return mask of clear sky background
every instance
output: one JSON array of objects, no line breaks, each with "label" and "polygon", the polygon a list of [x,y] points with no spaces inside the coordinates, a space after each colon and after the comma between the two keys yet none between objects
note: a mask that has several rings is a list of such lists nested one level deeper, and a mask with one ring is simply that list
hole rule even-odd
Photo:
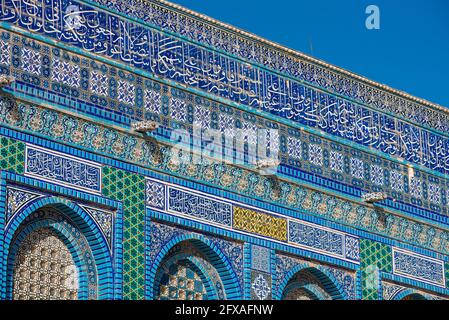
[{"label": "clear sky background", "polygon": [[[370,1],[358,0],[170,0],[173,2],[216,19],[325,61],[384,84],[449,108],[449,0],[374,0]],[[377,5],[380,10],[380,30],[368,30],[365,26],[366,17],[365,9],[369,4]]]}]

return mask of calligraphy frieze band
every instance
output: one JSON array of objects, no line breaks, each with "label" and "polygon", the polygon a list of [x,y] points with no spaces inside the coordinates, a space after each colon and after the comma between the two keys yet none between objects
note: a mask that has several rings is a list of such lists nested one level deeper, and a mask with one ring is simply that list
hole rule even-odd
[{"label": "calligraphy frieze band", "polygon": [[[271,72],[231,58],[222,54],[128,20],[77,1],[51,1],[41,0],[34,3],[27,3],[14,0],[5,0],[2,5],[5,9],[0,12],[0,20],[22,27],[34,33],[39,33],[80,48],[86,52],[92,53],[116,60],[151,73],[229,100],[241,104],[259,109],[272,114],[331,134],[432,169],[442,173],[449,173],[449,139],[437,134],[347,100],[340,98]],[[116,97],[127,103],[129,94]],[[121,92],[137,92],[127,87],[123,87]],[[69,77],[62,77],[63,81],[70,82],[74,80]],[[41,21],[42,16],[55,17]],[[73,73],[78,74],[75,66],[71,66]],[[79,19],[72,20],[75,11]]]},{"label": "calligraphy frieze band", "polygon": [[25,175],[31,176],[58,184],[90,192],[101,193],[101,166],[94,163],[78,158],[61,154],[52,150],[48,150],[35,146],[27,145],[26,148]]},{"label": "calligraphy frieze band", "polygon": [[167,186],[164,184],[155,180],[146,179],[146,202],[148,207],[160,210],[165,210],[168,212],[184,216],[197,219],[204,222],[208,222],[217,225],[230,227],[232,224],[232,205],[228,203],[209,197],[211,196],[202,195],[196,192],[192,192],[171,186]]},{"label": "calligraphy frieze band", "polygon": [[420,124],[445,132],[449,132],[449,115],[441,111],[441,107],[429,106],[429,101],[417,103],[413,101],[414,97],[401,97],[384,89],[379,88],[372,84],[368,84],[357,76],[347,74],[345,70],[331,71],[328,65],[319,61],[310,62],[311,57],[306,57],[301,53],[282,48],[273,43],[267,44],[266,40],[244,32],[223,26],[220,21],[212,21],[209,17],[205,19],[195,16],[188,10],[184,11],[178,7],[174,8],[170,4],[152,0],[137,2],[130,2],[126,0],[92,0],[117,12],[126,12],[130,17],[135,17],[169,32],[180,34],[194,41],[234,55],[256,64],[263,65],[271,69],[313,84],[335,93],[344,95],[356,100],[370,105],[377,109],[396,114]]},{"label": "calligraphy frieze band", "polygon": [[348,236],[346,234],[322,227],[318,227],[307,223],[295,221],[289,221],[289,242],[306,248],[313,248],[318,251],[321,251],[330,255],[351,260],[358,261],[360,257],[359,252],[359,242],[357,238]]},{"label": "calligraphy frieze band", "polygon": [[445,282],[444,261],[421,255],[399,248],[394,247],[392,248],[393,258],[393,274],[395,274],[441,287],[445,287]]},{"label": "calligraphy frieze band", "polygon": [[222,225],[231,226],[232,220],[232,205],[216,200],[211,199],[207,197],[203,197],[171,187],[168,187],[168,211],[179,213],[205,220]]}]

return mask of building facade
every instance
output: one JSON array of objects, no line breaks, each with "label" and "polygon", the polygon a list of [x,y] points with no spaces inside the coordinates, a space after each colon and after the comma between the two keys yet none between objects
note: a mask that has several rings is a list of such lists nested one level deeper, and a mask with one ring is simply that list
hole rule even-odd
[{"label": "building facade", "polygon": [[[0,0],[0,73],[3,80],[0,95],[0,266],[0,295],[2,299],[376,299],[444,299],[448,298],[449,252],[449,112],[444,108],[368,80],[164,1],[110,0]],[[154,124],[153,130],[135,130],[144,120]],[[274,164],[266,165],[267,156]]]}]

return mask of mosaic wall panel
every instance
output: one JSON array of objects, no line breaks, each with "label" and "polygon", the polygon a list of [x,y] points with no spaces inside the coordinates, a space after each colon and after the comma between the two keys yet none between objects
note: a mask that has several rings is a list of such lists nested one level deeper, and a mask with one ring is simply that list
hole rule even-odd
[{"label": "mosaic wall panel", "polygon": [[247,36],[220,26],[220,22],[212,24],[188,13],[173,9],[169,4],[155,1],[137,2],[131,2],[124,0],[111,1],[103,0],[93,0],[104,6],[159,27],[164,30],[181,35],[194,41],[237,56],[247,61],[256,63],[323,88],[335,93],[343,95],[372,106],[378,109],[397,114],[418,123],[443,131],[449,131],[449,117],[444,113],[400,97],[341,73],[331,70],[326,66],[322,66],[311,62],[309,58],[297,52],[293,53],[266,44],[259,39],[255,39],[251,36]]},{"label": "mosaic wall panel", "polygon": [[124,241],[123,246],[123,298],[135,300],[144,298],[144,282],[145,268],[144,245],[144,228],[145,206],[145,181],[143,177],[136,174],[131,173],[112,167],[103,167],[102,183],[103,187],[102,191],[104,196],[118,201],[122,201],[123,205],[123,217],[124,221],[123,230],[123,237]]},{"label": "mosaic wall panel", "polygon": [[[18,25],[35,33],[42,33],[49,37],[65,42],[91,53],[110,58],[215,95],[306,125],[378,150],[387,154],[394,155],[443,173],[449,173],[449,165],[447,161],[449,146],[449,139],[419,127],[371,110],[365,107],[312,88],[257,67],[230,58],[224,55],[145,27],[129,20],[107,13],[80,2],[63,0],[49,4],[44,0],[40,0],[34,11],[29,8],[26,2],[17,9],[13,0],[6,0],[3,6],[11,10],[2,10],[0,19]],[[54,25],[52,21],[37,22],[36,17],[45,13],[57,17],[71,25],[62,18],[69,5],[79,8],[80,21],[94,21],[97,26],[108,31],[99,35],[96,28],[90,28],[86,25],[77,25],[77,29],[62,25]],[[82,73],[75,64],[57,60],[55,68],[69,68],[70,72],[65,71],[52,74],[53,79],[65,85],[81,86],[79,79]],[[126,105],[130,105],[141,97],[132,85],[124,84],[118,82],[117,99]],[[134,29],[132,39],[124,30]],[[128,92],[125,99],[120,97],[122,92]],[[125,45],[129,41],[135,44],[131,46]],[[181,115],[178,119],[182,120],[186,115]],[[118,43],[111,47],[109,43]],[[66,76],[74,73],[74,77]]]},{"label": "mosaic wall panel", "polygon": [[[16,92],[20,92],[72,108],[77,112],[86,112],[90,114],[100,105],[102,110],[108,111],[110,115],[102,114],[106,120],[129,124],[129,118],[138,118],[153,119],[161,123],[161,130],[156,135],[169,139],[174,128],[185,128],[195,134],[194,125],[220,130],[228,135],[236,134],[237,130],[244,129],[244,140],[247,145],[254,143],[255,129],[279,129],[279,150],[282,163],[277,172],[294,179],[300,178],[313,183],[324,183],[317,180],[316,175],[341,184],[340,191],[357,195],[360,189],[368,191],[385,191],[399,203],[405,203],[446,215],[449,192],[449,181],[437,176],[415,170],[414,177],[408,178],[408,171],[407,167],[378,156],[345,147],[338,143],[270,121],[259,116],[252,115],[198,96],[163,85],[134,74],[128,73],[79,55],[74,55],[4,31],[2,35],[8,45],[12,41],[14,49],[11,60],[20,62],[9,64],[7,72],[14,74],[17,80]],[[46,81],[31,75],[22,65],[24,50],[44,56],[47,60],[39,62],[49,75],[54,69],[53,59],[64,62],[57,72],[70,72],[70,63],[79,63],[83,66],[81,75],[83,86],[71,86],[69,90],[53,90],[64,85],[50,77]],[[141,101],[130,106],[125,104],[113,95],[107,94],[100,99],[96,90],[92,89],[93,84],[97,85],[99,72],[102,72],[102,82],[106,92],[115,91],[121,82],[125,88],[131,87],[142,93]],[[242,159],[247,165],[251,165],[251,158],[247,149],[242,156],[238,152],[233,156],[235,161]],[[35,121],[34,125],[39,126],[54,121],[48,115],[43,122]],[[59,126],[55,131],[61,135],[66,127]],[[192,140],[191,148],[201,148],[199,144]],[[89,128],[83,135],[93,133],[95,128]],[[44,90],[36,90],[35,85],[42,86]],[[126,117],[115,117],[117,113]],[[38,75],[43,79],[47,79],[42,75]]]},{"label": "mosaic wall panel", "polygon": [[444,262],[441,260],[435,259],[417,254],[409,251],[393,247],[392,249],[393,261],[393,273],[399,275],[441,287],[445,287],[445,279]]},{"label": "mosaic wall panel", "polygon": [[115,223],[114,220],[115,213],[111,211],[100,209],[82,205],[83,209],[85,209],[96,222],[100,228],[103,234],[107,241],[110,250],[112,251],[114,240],[114,227]]},{"label": "mosaic wall panel", "polygon": [[[11,218],[22,209],[25,208],[33,201],[40,198],[48,197],[49,195],[39,191],[20,186],[12,185],[8,184],[6,187],[6,220],[5,229],[6,229]],[[114,237],[115,212],[108,210],[97,208],[78,203],[95,221],[102,232],[107,242],[112,253]]]},{"label": "mosaic wall panel", "polygon": [[25,144],[16,140],[7,138],[2,136],[0,139],[0,167],[2,170],[6,170],[14,172],[14,173],[23,174],[24,170],[24,161],[25,155],[24,157]]},{"label": "mosaic wall panel", "polygon": [[[198,234],[189,230],[187,230],[159,223],[155,221],[151,221],[150,226],[150,242],[147,260],[151,264],[156,258],[164,246],[168,244],[172,240],[183,235],[187,235]],[[232,268],[232,272],[236,274],[241,288],[243,288],[243,246],[242,244],[225,240],[212,236],[203,236],[212,242],[211,246],[216,246],[227,258]],[[217,283],[218,279],[212,279],[212,283]],[[224,289],[221,288],[219,291]]]},{"label": "mosaic wall panel", "polygon": [[274,239],[283,241],[287,241],[287,220],[283,218],[280,218],[263,213],[258,212],[248,209],[234,207],[233,226],[236,229],[245,231],[265,236]]},{"label": "mosaic wall panel", "polygon": [[365,239],[361,239],[360,244],[360,252],[362,279],[362,299],[367,300],[375,300],[379,299],[380,277],[379,271],[384,271],[390,273],[392,272],[392,256],[391,249],[389,246],[376,242]]},{"label": "mosaic wall panel", "polygon": [[[327,276],[331,275],[333,278],[336,285],[340,286],[341,290],[345,293],[348,299],[352,300],[356,299],[356,278],[354,273],[344,269],[316,263],[298,258],[293,257],[280,254],[276,254],[276,284],[274,288],[280,288],[281,284],[284,282],[286,276],[290,271],[299,267],[303,270],[310,268],[316,268],[325,272]],[[279,291],[278,294],[282,294]]]},{"label": "mosaic wall panel", "polygon": [[38,178],[58,184],[62,184],[71,187],[97,193],[101,192],[101,167],[84,159],[76,158],[61,154],[54,151],[27,145],[26,150],[26,158],[25,175]]},{"label": "mosaic wall panel", "polygon": [[[187,191],[187,188],[182,189],[167,185],[161,181],[147,179],[147,205],[149,209],[161,210],[169,214],[240,232],[242,231],[282,241],[290,245],[325,254],[333,257],[358,263],[359,259],[359,238],[331,229],[289,218],[239,207],[237,202],[230,203],[224,198],[214,198],[201,194],[194,190]],[[254,268],[260,271],[269,272],[269,264],[260,256],[270,254],[265,248],[254,246],[254,263],[260,265]],[[167,209],[165,209],[165,200],[167,196]]]},{"label": "mosaic wall panel", "polygon": [[[296,178],[305,173],[304,181],[318,184],[318,176],[351,188],[352,195],[356,190],[385,191],[399,203],[412,204],[408,212],[427,215],[429,211],[448,215],[449,183],[446,179],[416,170],[410,177],[407,168],[394,162],[291,128],[306,126],[440,172],[449,174],[449,139],[442,134],[423,129],[422,125],[449,132],[449,116],[365,85],[354,80],[260,46],[242,39],[201,23],[189,27],[185,22],[194,19],[150,3],[138,3],[132,14],[142,14],[141,19],[158,19],[154,24],[168,30],[176,25],[175,32],[222,49],[252,61],[261,63],[297,78],[293,80],[200,46],[95,8],[77,0],[39,1],[31,3],[14,0],[4,0],[0,20],[12,23],[35,34],[39,33],[92,54],[143,70],[242,105],[256,108],[286,121],[290,127],[156,82],[12,33],[2,32],[0,39],[0,73],[15,76],[15,91],[72,108],[78,113],[99,114],[106,120],[127,125],[131,119],[154,119],[162,124],[159,136],[168,137],[172,129],[199,126],[217,129],[228,136],[238,129],[246,129],[245,143],[252,144],[251,132],[259,128],[280,129],[279,146],[282,163],[278,172]],[[443,265],[415,255],[395,250],[392,255],[388,246],[366,240],[360,243],[358,238],[223,202],[152,181],[145,181],[144,177],[111,167],[101,169],[84,161],[34,148],[25,149],[25,144],[2,137],[0,141],[0,169],[22,173],[96,192],[124,203],[124,298],[141,299],[144,295],[144,218],[145,206],[206,221],[215,224],[294,244],[351,261],[362,261],[362,277],[370,278],[370,266],[443,286],[445,281]],[[283,181],[273,189],[273,181],[244,169],[222,164],[199,165],[175,164],[169,160],[170,149],[94,123],[21,102],[13,103],[4,95],[0,99],[0,119],[4,124],[107,155],[241,194],[319,216],[333,221],[443,252],[449,252],[447,231],[386,213],[381,217],[379,212],[336,197]],[[266,253],[261,247],[252,246],[251,296],[260,299],[271,298],[270,266],[261,261]],[[241,245],[211,237],[231,259],[234,270],[242,282]],[[37,195],[8,188],[7,219]],[[353,275],[346,271],[326,266],[326,270],[343,284],[348,297],[354,297]],[[109,242],[113,234],[111,216],[107,211],[86,208],[101,226]],[[411,118],[417,125],[371,110],[365,105]],[[378,299],[378,289],[364,286],[362,296],[368,299]],[[180,229],[154,224],[163,241],[162,228],[181,235]],[[106,4],[129,13],[128,4],[118,1]],[[59,16],[64,23],[38,20],[40,16]],[[67,10],[75,10],[81,19],[64,19]],[[299,80],[315,84],[343,97],[310,87]],[[284,257],[279,259],[280,269],[295,264]],[[84,25],[86,21],[96,23],[102,32]],[[151,14],[143,14],[142,8],[151,8]],[[413,269],[417,264],[430,273]],[[167,15],[176,18],[173,24],[167,19]],[[195,28],[203,28],[200,36]]]},{"label": "mosaic wall panel", "polygon": [[[114,158],[129,162],[129,161],[170,174],[208,184],[212,184],[221,189],[237,193],[250,198],[259,199],[268,202],[274,202],[289,209],[302,211],[340,223],[353,226],[365,231],[386,236],[443,253],[449,253],[448,233],[440,228],[384,212],[380,213],[368,207],[351,202],[337,197],[284,181],[278,181],[278,193],[271,190],[272,181],[268,178],[241,168],[237,168],[224,164],[196,165],[175,164],[170,162],[170,150],[165,146],[161,145],[159,149],[160,153],[156,157],[153,151],[158,149],[151,141],[129,136],[98,124],[66,115],[54,110],[42,109],[32,104],[19,103],[16,107],[16,111],[12,112],[9,104],[0,99],[0,122],[6,125],[29,131],[35,132],[45,137],[92,151],[107,154]],[[46,127],[34,125],[50,116],[55,120]],[[17,113],[21,116],[11,116]],[[58,131],[62,127],[66,130]]]},{"label": "mosaic wall panel", "polygon": [[43,196],[42,194],[20,188],[12,187],[8,186],[6,189],[6,222],[5,227],[9,221],[14,215],[18,211],[23,208],[30,202],[38,198]]}]

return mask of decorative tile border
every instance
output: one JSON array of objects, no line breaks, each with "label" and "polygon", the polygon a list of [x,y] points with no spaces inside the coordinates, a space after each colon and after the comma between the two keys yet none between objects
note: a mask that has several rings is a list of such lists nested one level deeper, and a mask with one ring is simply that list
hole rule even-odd
[{"label": "decorative tile border", "polygon": [[85,191],[101,194],[101,166],[95,163],[50,150],[30,145],[26,145],[25,156],[25,175],[38,178],[47,181]]},{"label": "decorative tile border", "polygon": [[[163,211],[171,215],[184,218],[224,229],[246,234],[264,239],[286,244],[290,246],[318,253],[353,263],[358,263],[360,258],[359,253],[359,238],[333,229],[317,225],[245,205],[238,202],[202,193],[185,187],[177,186],[152,178],[146,178],[147,187],[146,202],[147,207],[151,210]],[[255,267],[260,271],[267,272],[267,268]],[[335,239],[339,240],[327,244],[328,239]],[[303,230],[288,231],[303,226]],[[171,196],[174,201],[170,203]],[[255,254],[258,252],[256,247]]]},{"label": "decorative tile border", "polygon": [[393,262],[393,274],[420,281],[441,287],[446,287],[445,279],[444,261],[417,254],[413,252],[394,247],[392,248]]}]

